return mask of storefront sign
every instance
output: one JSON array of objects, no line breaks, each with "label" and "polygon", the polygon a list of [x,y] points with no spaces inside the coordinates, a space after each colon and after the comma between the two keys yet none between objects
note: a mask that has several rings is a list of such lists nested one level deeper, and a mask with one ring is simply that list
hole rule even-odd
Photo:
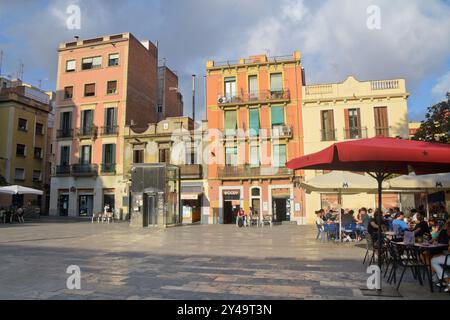
[{"label": "storefront sign", "polygon": [[240,190],[224,190],[223,193],[224,200],[240,200]]},{"label": "storefront sign", "polygon": [[182,193],[181,196],[181,200],[198,200],[199,196],[199,194],[197,193]]}]

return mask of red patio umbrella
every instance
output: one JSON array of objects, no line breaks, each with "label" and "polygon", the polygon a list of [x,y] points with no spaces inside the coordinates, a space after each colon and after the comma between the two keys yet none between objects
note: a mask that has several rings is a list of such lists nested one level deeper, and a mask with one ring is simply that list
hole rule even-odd
[{"label": "red patio umbrella", "polygon": [[[296,170],[300,169],[309,170],[332,170],[362,172],[366,172],[378,181],[378,208],[381,213],[382,201],[382,184],[384,180],[392,174],[407,174],[413,170],[417,175],[450,172],[450,145],[418,141],[406,140],[396,138],[374,137],[376,138],[365,139],[336,143],[329,147],[319,152],[291,160],[286,164],[287,168]],[[379,257],[378,262],[381,269],[381,245],[379,245]],[[378,236],[381,240],[381,227],[378,230]],[[381,225],[381,215],[379,215],[378,225]]]}]

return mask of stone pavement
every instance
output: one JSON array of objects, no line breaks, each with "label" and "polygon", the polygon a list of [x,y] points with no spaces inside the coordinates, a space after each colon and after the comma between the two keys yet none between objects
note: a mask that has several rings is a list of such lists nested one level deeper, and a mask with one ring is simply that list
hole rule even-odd
[{"label": "stone pavement", "polygon": [[[364,287],[367,277],[362,261],[365,252],[364,245],[330,243],[315,241],[315,228],[308,226],[278,226],[262,228],[242,229],[227,225],[189,226],[160,229],[132,229],[125,223],[101,224],[79,221],[52,220],[44,218],[40,221],[18,225],[0,225],[0,299],[236,299],[240,300],[255,299],[370,299],[362,296],[359,288]],[[422,287],[408,275],[399,290],[406,299],[450,299],[450,295],[442,293],[430,293],[427,286]],[[67,290],[66,285],[67,275],[66,268],[70,265],[78,265],[81,270],[81,290]]]}]

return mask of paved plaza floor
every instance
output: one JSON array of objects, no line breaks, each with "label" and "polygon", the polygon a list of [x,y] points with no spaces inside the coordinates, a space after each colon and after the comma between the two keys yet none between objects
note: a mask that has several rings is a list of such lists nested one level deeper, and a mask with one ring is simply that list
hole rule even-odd
[{"label": "paved plaza floor", "polygon": [[[240,300],[253,299],[379,299],[363,297],[359,288],[364,287],[368,276],[362,262],[365,253],[364,244],[323,242],[315,240],[315,227],[287,225],[261,228],[239,229],[230,225],[199,225],[157,229],[133,229],[125,223],[104,224],[43,218],[40,222],[28,222],[24,224],[0,225],[0,299],[236,299]],[[432,294],[427,286],[421,287],[409,273],[399,290],[405,299],[450,299],[450,294],[436,292]],[[78,265],[81,271],[81,290],[68,290],[65,281],[71,275],[65,272],[69,265]]]}]

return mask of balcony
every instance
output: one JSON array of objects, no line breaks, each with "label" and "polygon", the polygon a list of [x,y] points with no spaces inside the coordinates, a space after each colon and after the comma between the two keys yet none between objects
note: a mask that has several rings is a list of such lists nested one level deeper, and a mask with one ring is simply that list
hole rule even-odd
[{"label": "balcony", "polygon": [[180,175],[181,179],[200,179],[204,176],[203,175],[202,165],[198,164],[188,164],[184,165],[180,165]]},{"label": "balcony", "polygon": [[292,129],[290,126],[284,125],[277,125],[272,128],[272,138],[276,138],[274,139],[281,138],[292,138]]},{"label": "balcony", "polygon": [[321,133],[321,140],[322,142],[329,141],[336,141],[336,129],[332,129],[324,130],[322,128]]},{"label": "balcony", "polygon": [[62,139],[73,138],[73,129],[59,129],[61,130],[57,130],[57,137],[58,139]]},{"label": "balcony", "polygon": [[72,176],[79,177],[86,177],[97,176],[98,174],[98,165],[96,164],[75,164],[71,166],[71,168]]},{"label": "balcony", "polygon": [[293,170],[283,167],[278,168],[273,166],[267,167],[253,167],[249,165],[244,165],[240,166],[223,166],[218,168],[218,178],[225,180],[231,180],[251,178],[285,178],[293,176]]},{"label": "balcony", "polygon": [[377,136],[390,137],[390,131],[391,127],[375,127],[375,135]]},{"label": "balcony", "polygon": [[231,95],[224,95],[218,97],[217,102],[219,106],[226,106],[247,104],[251,104],[268,103],[268,102],[275,103],[282,103],[290,101],[290,94],[289,90],[273,91],[266,90],[257,92],[247,93],[242,92],[241,94],[235,96]]},{"label": "balcony", "polygon": [[100,132],[101,136],[117,136],[118,134],[118,126],[114,125],[110,125],[110,126],[101,127]]},{"label": "balcony", "polygon": [[367,128],[365,127],[350,127],[352,128],[348,128],[344,129],[344,138],[347,140],[359,139],[363,139],[367,138]]},{"label": "balcony", "polygon": [[87,127],[83,127],[78,130],[78,134],[77,135],[79,139],[91,139],[97,136],[97,127],[95,126],[85,126]]},{"label": "balcony", "polygon": [[56,172],[55,172],[57,176],[70,175],[70,165],[57,165],[56,168]]},{"label": "balcony", "polygon": [[101,166],[101,170],[102,174],[115,174],[116,172],[116,164],[104,163]]}]

